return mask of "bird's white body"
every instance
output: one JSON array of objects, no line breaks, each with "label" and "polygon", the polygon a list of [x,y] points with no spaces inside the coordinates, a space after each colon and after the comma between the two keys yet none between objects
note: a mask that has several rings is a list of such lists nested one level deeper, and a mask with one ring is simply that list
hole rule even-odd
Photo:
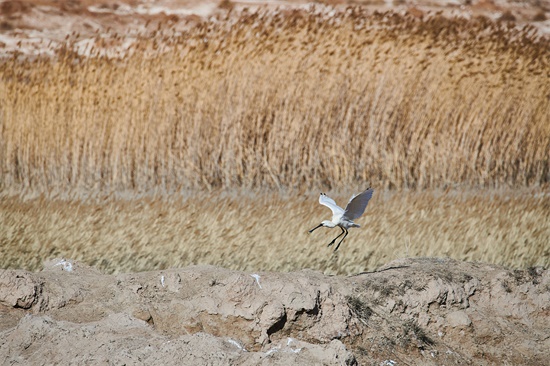
[{"label": "bird's white body", "polygon": [[343,215],[333,215],[332,219],[323,221],[323,226],[331,228],[338,226],[348,229],[352,227],[359,227],[361,226],[357,224],[352,221],[346,219],[341,216]]},{"label": "bird's white body", "polygon": [[348,229],[354,227],[361,227],[352,221],[361,216],[364,212],[369,201],[373,195],[374,189],[369,188],[362,193],[352,196],[345,209],[343,209],[337,205],[335,201],[322,192],[319,198],[319,203],[331,209],[333,215],[331,220],[325,220],[319,225],[308,232],[311,232],[322,226],[330,228],[339,227],[342,229],[342,233],[335,238],[329,245],[330,246],[343,234],[345,234],[336,247],[335,251],[337,250],[342,242],[348,234]]}]

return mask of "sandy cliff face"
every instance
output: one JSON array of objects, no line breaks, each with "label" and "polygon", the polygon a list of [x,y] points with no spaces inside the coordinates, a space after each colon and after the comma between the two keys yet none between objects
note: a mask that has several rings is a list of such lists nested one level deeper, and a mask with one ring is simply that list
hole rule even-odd
[{"label": "sandy cliff face", "polygon": [[312,364],[489,364],[543,365],[550,357],[550,275],[548,270],[533,268],[527,271],[510,271],[497,266],[440,259],[406,259],[390,263],[375,272],[346,277],[327,276],[310,270],[288,273],[244,273],[206,266],[199,266],[153,272],[106,275],[78,263],[57,261],[48,262],[40,273],[11,270],[0,271],[0,362],[7,365],[16,362],[30,364],[103,362],[157,364]]}]

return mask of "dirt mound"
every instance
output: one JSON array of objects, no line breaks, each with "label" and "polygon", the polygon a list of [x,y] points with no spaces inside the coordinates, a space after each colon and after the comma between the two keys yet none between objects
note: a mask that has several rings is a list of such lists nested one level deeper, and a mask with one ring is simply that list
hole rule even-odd
[{"label": "dirt mound", "polygon": [[497,266],[440,259],[409,259],[393,262],[375,272],[346,277],[327,276],[310,270],[288,273],[243,273],[210,266],[198,266],[162,271],[114,275],[107,275],[81,264],[58,259],[48,263],[41,273],[2,269],[0,276],[0,363],[50,364],[100,362],[144,364],[315,364],[387,364],[506,364],[543,365],[550,357],[550,272],[536,267],[526,271],[511,271]]}]

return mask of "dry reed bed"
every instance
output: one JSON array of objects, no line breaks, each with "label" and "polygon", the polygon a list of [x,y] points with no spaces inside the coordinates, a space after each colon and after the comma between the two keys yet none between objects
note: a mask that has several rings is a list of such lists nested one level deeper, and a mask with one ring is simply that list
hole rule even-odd
[{"label": "dry reed bed", "polygon": [[[121,200],[81,203],[40,198],[25,201],[15,198],[0,200],[0,268],[21,268],[39,270],[44,260],[61,256],[85,262],[110,272],[155,270],[197,264],[212,264],[234,269],[252,271],[286,271],[310,268],[334,274],[350,274],[373,269],[396,258],[421,256],[450,257],[457,259],[501,264],[517,268],[539,265],[548,267],[550,263],[550,200],[547,193],[481,190],[477,192],[376,193],[363,217],[356,221],[363,226],[359,229],[353,229],[336,254],[326,245],[340,230],[320,229],[310,235],[306,231],[330,216],[330,211],[317,203],[317,196],[309,195],[287,197],[233,193],[204,194],[170,202],[148,199]],[[334,195],[338,203],[345,203],[348,195]]]},{"label": "dry reed bed", "polygon": [[532,30],[517,30],[481,19],[469,21],[436,17],[423,21],[388,13],[368,15],[356,9],[332,16],[304,11],[246,14],[199,25],[179,37],[166,29],[138,41],[125,57],[111,59],[97,56],[81,57],[65,48],[54,60],[10,58],[0,64],[0,190],[3,194],[73,192],[97,192],[171,193],[186,189],[274,187],[296,189],[363,185],[367,181],[376,187],[401,188],[445,187],[451,185],[478,186],[537,186],[549,183],[550,119],[550,41],[538,38]]}]

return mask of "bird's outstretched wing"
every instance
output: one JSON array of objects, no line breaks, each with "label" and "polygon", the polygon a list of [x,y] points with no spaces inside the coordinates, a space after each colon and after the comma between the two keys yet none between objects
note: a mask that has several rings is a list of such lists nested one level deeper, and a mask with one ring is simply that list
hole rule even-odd
[{"label": "bird's outstretched wing", "polygon": [[352,197],[348,203],[345,210],[343,217],[344,217],[350,220],[354,220],[360,217],[364,212],[366,208],[368,203],[372,196],[374,191],[372,188],[368,188],[368,189],[361,193]]},{"label": "bird's outstretched wing", "polygon": [[344,209],[338,206],[334,200],[323,193],[321,193],[319,199],[319,203],[331,209],[333,213],[333,215],[340,215],[344,213]]}]

